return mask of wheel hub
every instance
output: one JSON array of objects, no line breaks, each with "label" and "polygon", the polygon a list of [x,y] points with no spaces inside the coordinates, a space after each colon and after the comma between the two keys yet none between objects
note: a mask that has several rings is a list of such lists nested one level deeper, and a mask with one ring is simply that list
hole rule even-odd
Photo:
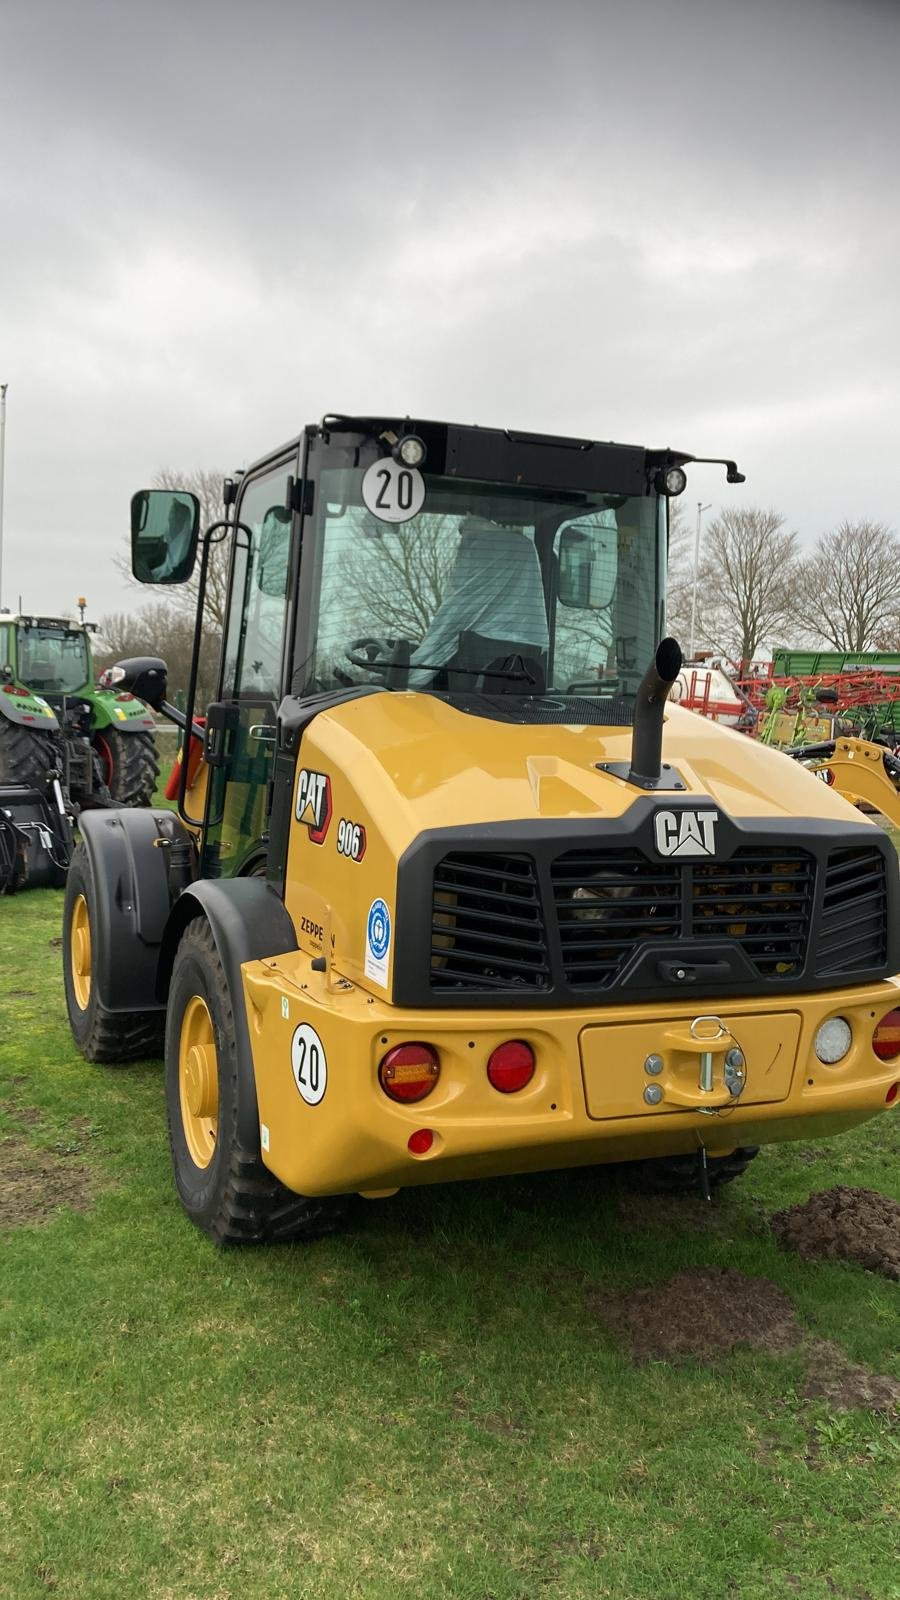
[{"label": "wheel hub", "polygon": [[73,907],[70,929],[70,951],[72,982],[76,1002],[81,1010],[86,1010],[90,997],[92,970],[92,955],[90,922],[86,900],[84,894],[78,894]]},{"label": "wheel hub", "polygon": [[183,1013],[179,1046],[179,1092],[183,1130],[189,1153],[196,1166],[204,1168],[210,1164],[216,1148],[218,1108],[218,1066],[213,1022],[206,1002],[200,995],[193,995]]}]

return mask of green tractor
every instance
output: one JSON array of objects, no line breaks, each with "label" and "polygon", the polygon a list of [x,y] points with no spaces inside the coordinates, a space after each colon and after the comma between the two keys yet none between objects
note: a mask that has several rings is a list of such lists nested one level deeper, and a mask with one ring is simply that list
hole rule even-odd
[{"label": "green tractor", "polygon": [[113,673],[101,675],[98,688],[94,686],[90,637],[97,625],[44,616],[1,613],[0,618],[0,786],[17,785],[43,786],[52,771],[59,772],[63,788],[76,811],[99,804],[150,806],[159,770],[154,734],[155,720],[145,704],[130,693],[116,690]]}]

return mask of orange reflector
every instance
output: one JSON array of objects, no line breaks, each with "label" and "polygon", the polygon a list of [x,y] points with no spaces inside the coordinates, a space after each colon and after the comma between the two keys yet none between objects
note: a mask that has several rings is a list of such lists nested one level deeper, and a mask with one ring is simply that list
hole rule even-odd
[{"label": "orange reflector", "polygon": [[440,1076],[440,1065],[436,1050],[427,1043],[411,1042],[394,1047],[386,1053],[379,1066],[379,1080],[384,1091],[390,1098],[403,1103],[411,1103],[423,1099],[432,1091]]},{"label": "orange reflector", "polygon": [[434,1135],[431,1129],[421,1129],[414,1132],[408,1140],[408,1148],[412,1154],[423,1155],[431,1149],[434,1139]]},{"label": "orange reflector", "polygon": [[900,1009],[894,1009],[883,1016],[873,1031],[872,1042],[874,1052],[880,1060],[890,1062],[900,1057]]},{"label": "orange reflector", "polygon": [[889,1105],[894,1103],[900,1093],[900,1081],[893,1083],[889,1088],[885,1096],[885,1104]]}]

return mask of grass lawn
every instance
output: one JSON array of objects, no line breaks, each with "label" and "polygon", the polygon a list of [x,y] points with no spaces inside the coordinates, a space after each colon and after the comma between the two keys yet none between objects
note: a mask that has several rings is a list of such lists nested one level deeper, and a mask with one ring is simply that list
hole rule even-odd
[{"label": "grass lawn", "polygon": [[62,894],[44,890],[0,901],[0,1243],[3,1363],[0,1367],[0,1597],[111,1600],[399,1600],[557,1600],[682,1600],[890,1600],[899,1596],[900,1450],[886,1416],[803,1398],[803,1353],[744,1350],[703,1363],[635,1365],[597,1315],[604,1294],[661,1282],[688,1265],[730,1266],[771,1280],[789,1294],[805,1327],[877,1373],[899,1375],[900,1286],[850,1265],[807,1263],[778,1249],[765,1223],[769,1212],[836,1184],[864,1185],[900,1199],[900,1116],[887,1115],[836,1142],[771,1148],[709,1214],[695,1204],[631,1199],[606,1175],[588,1172],[408,1192],[388,1202],[359,1203],[344,1234],[319,1246],[220,1253],[184,1219],[169,1177],[160,1066],[90,1067],[74,1052],[65,1019],[58,942]]}]

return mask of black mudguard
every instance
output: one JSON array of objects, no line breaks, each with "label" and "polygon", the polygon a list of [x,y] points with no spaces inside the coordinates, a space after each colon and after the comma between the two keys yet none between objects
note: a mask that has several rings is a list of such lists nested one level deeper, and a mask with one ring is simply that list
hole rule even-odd
[{"label": "black mudguard", "polygon": [[157,977],[164,934],[182,885],[171,869],[170,854],[179,848],[184,859],[192,849],[188,832],[170,810],[120,808],[82,811],[78,826],[88,855],[96,893],[95,979],[103,1008],[110,1012],[144,1012],[165,1009],[157,991]]},{"label": "black mudguard", "polygon": [[259,1125],[254,1072],[240,967],[249,961],[283,954],[298,948],[294,927],[278,893],[262,878],[205,879],[194,883],[179,896],[165,930],[158,968],[157,1002],[165,1005],[177,948],[184,929],[195,917],[203,916],[210,926],[229,986],[234,1016],[236,1056],[241,1088],[237,1098],[238,1137],[250,1150],[258,1147]]}]

